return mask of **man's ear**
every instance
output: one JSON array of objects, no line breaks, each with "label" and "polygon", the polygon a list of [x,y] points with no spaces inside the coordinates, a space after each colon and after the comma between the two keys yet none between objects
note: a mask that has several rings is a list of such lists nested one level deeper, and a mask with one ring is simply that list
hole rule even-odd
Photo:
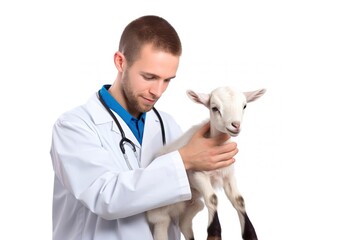
[{"label": "man's ear", "polygon": [[119,51],[117,51],[114,55],[114,63],[116,67],[119,72],[123,72],[125,68],[126,63],[126,59],[124,55]]}]

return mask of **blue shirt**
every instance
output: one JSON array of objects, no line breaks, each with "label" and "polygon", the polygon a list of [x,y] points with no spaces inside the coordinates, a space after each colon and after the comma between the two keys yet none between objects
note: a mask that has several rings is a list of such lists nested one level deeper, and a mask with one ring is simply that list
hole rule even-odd
[{"label": "blue shirt", "polygon": [[120,105],[111,95],[108,91],[110,85],[104,85],[100,90],[100,92],[101,96],[108,107],[120,116],[131,130],[137,139],[141,146],[143,136],[144,128],[146,113],[142,113],[137,119],[135,118]]}]

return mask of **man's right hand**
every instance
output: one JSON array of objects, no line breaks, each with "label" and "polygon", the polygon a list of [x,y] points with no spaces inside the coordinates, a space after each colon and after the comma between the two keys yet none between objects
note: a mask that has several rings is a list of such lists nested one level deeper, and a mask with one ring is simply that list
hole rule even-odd
[{"label": "man's right hand", "polygon": [[231,165],[235,162],[234,156],[238,153],[237,143],[233,142],[226,142],[230,137],[229,135],[224,133],[212,138],[206,138],[205,136],[208,132],[210,127],[210,123],[207,123],[199,129],[193,136],[187,144],[179,150],[179,152],[183,160],[186,170],[191,170],[204,171],[213,170]]}]

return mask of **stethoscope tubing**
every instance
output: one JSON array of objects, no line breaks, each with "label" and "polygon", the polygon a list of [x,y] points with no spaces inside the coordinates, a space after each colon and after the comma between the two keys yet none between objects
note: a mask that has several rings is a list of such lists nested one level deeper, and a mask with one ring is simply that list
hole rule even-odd
[{"label": "stethoscope tubing", "polygon": [[[129,139],[126,136],[121,125],[114,114],[105,102],[101,95],[100,90],[99,90],[97,95],[100,101],[112,118],[116,124],[121,134],[121,139],[119,143],[119,146],[121,151],[123,155],[129,170],[134,170],[129,162],[128,157],[125,150],[125,144],[129,144],[135,155],[138,162],[139,167],[140,167],[140,163],[138,157],[135,144]],[[163,145],[166,145],[166,141],[165,130],[163,122],[160,113],[153,106],[153,109],[159,120],[161,128],[162,138]]]}]

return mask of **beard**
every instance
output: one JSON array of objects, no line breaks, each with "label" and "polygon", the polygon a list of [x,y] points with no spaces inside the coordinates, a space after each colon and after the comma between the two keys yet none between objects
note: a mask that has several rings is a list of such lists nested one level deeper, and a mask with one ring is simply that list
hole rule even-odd
[{"label": "beard", "polygon": [[125,71],[123,76],[122,87],[123,96],[124,96],[127,103],[128,111],[130,113],[138,112],[139,113],[147,112],[151,110],[153,108],[154,104],[142,104],[140,101],[141,96],[137,95],[136,94],[133,90],[132,86],[131,85],[131,81],[128,76],[127,71]]}]

